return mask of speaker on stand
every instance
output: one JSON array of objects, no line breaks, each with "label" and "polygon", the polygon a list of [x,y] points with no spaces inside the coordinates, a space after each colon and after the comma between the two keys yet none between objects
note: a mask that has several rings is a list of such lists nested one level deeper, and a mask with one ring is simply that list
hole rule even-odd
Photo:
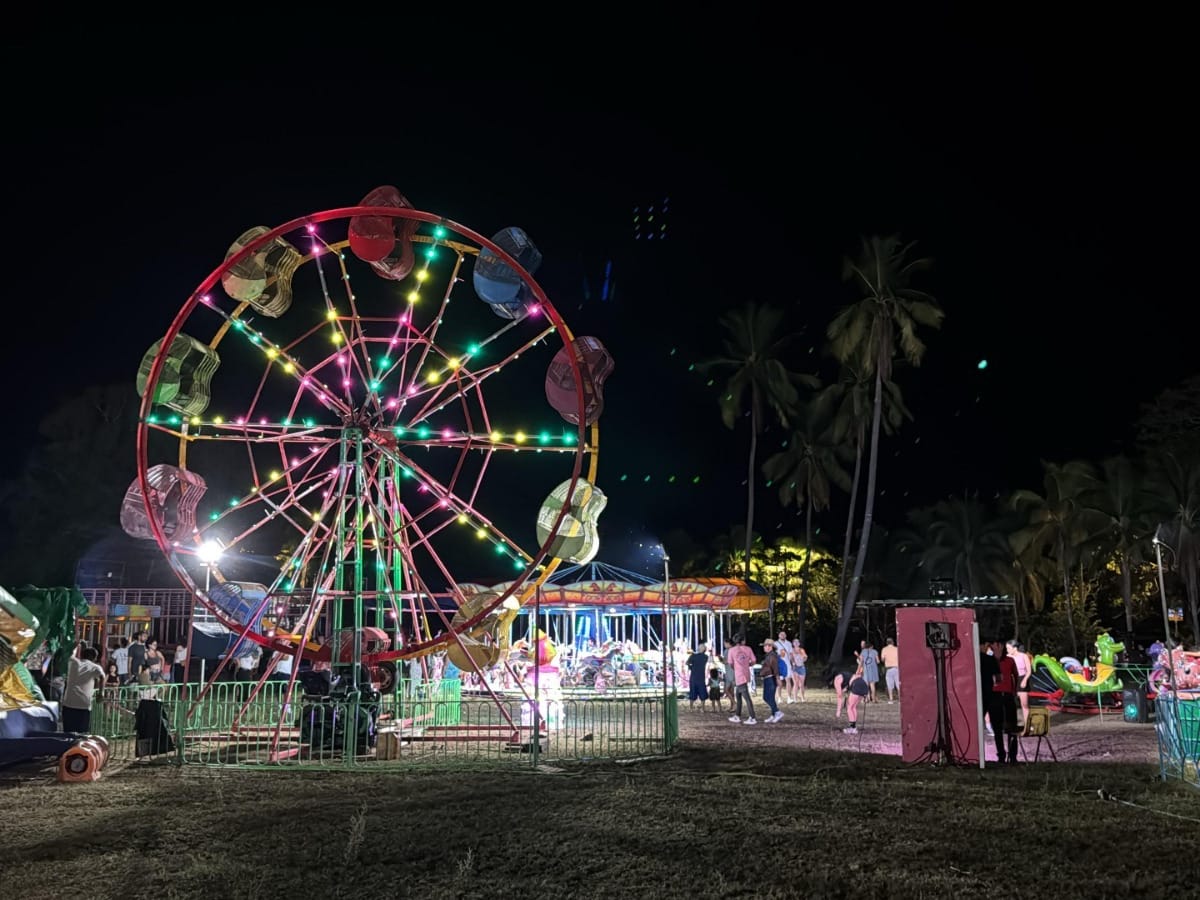
[{"label": "speaker on stand", "polygon": [[1125,722],[1134,723],[1147,723],[1149,719],[1149,701],[1145,684],[1124,687],[1122,692],[1123,700],[1123,718]]}]

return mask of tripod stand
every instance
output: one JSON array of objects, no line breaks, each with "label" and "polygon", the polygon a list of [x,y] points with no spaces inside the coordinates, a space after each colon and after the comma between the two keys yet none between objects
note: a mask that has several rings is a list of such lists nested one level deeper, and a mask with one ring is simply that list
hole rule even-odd
[{"label": "tripod stand", "polygon": [[926,751],[935,765],[947,765],[955,762],[953,750],[949,734],[949,719],[947,709],[947,694],[945,669],[948,649],[931,648],[934,658],[935,680],[937,699],[937,722],[934,740],[927,746]]}]

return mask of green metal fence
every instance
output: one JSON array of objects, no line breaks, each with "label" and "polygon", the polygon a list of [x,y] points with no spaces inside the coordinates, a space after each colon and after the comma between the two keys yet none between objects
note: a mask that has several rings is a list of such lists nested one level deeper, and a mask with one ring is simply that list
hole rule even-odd
[{"label": "green metal fence", "polygon": [[429,765],[535,765],[570,760],[638,757],[669,751],[678,741],[677,697],[612,691],[602,696],[529,699],[523,696],[463,695],[459,680],[449,679],[434,683],[400,683],[395,693],[376,699],[372,696],[306,697],[297,689],[285,709],[286,681],[268,681],[256,692],[254,682],[215,683],[201,696],[202,685],[132,686],[104,691],[93,706],[93,731],[109,740],[111,761],[147,760],[187,765],[226,767],[378,768]]}]

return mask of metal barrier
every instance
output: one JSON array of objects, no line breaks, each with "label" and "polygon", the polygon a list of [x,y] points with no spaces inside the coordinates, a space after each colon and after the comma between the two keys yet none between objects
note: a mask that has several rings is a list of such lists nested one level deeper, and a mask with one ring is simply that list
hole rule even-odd
[{"label": "metal barrier", "polygon": [[1180,779],[1200,788],[1200,699],[1178,699],[1164,692],[1160,692],[1155,701],[1155,725],[1159,748],[1161,780]]},{"label": "metal barrier", "polygon": [[283,705],[287,682],[267,680],[256,693],[254,682],[222,682],[211,685],[200,701],[201,684],[132,685],[103,691],[93,706],[93,730],[109,740],[111,761],[145,760],[211,767],[371,768],[456,765],[460,766],[535,765],[557,761],[647,756],[668,751],[678,741],[678,710],[676,698],[658,695],[570,697],[555,701],[543,697],[538,705],[523,697],[463,696],[458,679],[401,684],[393,695],[304,696],[298,683],[286,710]]}]

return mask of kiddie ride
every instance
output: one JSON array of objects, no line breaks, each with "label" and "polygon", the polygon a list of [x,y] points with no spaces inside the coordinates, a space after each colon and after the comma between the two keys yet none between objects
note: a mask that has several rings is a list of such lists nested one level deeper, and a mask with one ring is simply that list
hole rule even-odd
[{"label": "kiddie ride", "polygon": [[1122,683],[1116,671],[1116,656],[1125,650],[1124,644],[1114,641],[1108,633],[1102,633],[1095,641],[1096,663],[1090,666],[1086,657],[1082,664],[1071,656],[1058,659],[1040,653],[1033,658],[1033,671],[1030,681],[1030,697],[1040,699],[1057,710],[1073,712],[1101,712],[1106,708],[1119,709],[1123,706]]},{"label": "kiddie ride", "polygon": [[23,662],[34,645],[39,632],[39,621],[29,610],[0,586],[0,768],[41,758],[58,759],[58,781],[95,781],[108,760],[108,741],[99,736],[59,731],[58,704],[45,701]]}]

